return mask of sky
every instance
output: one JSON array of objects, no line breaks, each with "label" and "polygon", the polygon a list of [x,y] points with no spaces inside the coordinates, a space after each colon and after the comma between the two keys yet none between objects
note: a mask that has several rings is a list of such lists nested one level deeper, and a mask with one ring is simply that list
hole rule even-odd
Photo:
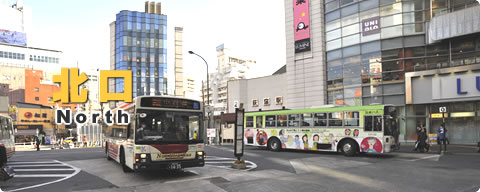
[{"label": "sky", "polygon": [[[226,47],[248,59],[257,60],[257,66],[252,67],[252,76],[263,76],[270,75],[285,64],[285,30],[284,1],[280,0],[162,0],[162,13],[167,15],[167,47],[169,75],[169,89],[173,88],[174,84],[173,76],[174,60],[174,27],[184,27],[184,75],[196,80],[198,86],[206,77],[205,65],[201,59],[193,55],[187,54],[190,49],[205,58],[209,65],[210,72],[214,72],[217,66],[216,47],[224,42]],[[24,5],[30,7],[32,11],[32,33],[27,35],[28,46],[59,50],[64,52],[65,63],[70,66],[76,66],[77,61],[81,71],[95,68],[109,69],[110,40],[109,25],[121,10],[144,11],[144,0],[47,0],[24,0]]]}]

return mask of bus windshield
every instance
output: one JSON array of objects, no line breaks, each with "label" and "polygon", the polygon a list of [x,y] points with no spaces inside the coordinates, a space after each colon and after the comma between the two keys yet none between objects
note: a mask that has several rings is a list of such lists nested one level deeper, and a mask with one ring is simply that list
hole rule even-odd
[{"label": "bus windshield", "polygon": [[185,112],[160,111],[152,110],[139,110],[137,113],[137,120],[135,134],[135,142],[139,144],[144,144],[189,143],[195,143],[202,142],[201,137],[200,121],[201,113]]}]

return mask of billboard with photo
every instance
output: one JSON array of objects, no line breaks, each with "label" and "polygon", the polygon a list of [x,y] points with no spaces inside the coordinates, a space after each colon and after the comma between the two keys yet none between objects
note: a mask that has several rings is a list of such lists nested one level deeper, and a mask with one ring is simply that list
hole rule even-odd
[{"label": "billboard with photo", "polygon": [[295,51],[295,53],[297,53],[310,50],[310,33],[309,10],[309,0],[295,0],[293,1],[294,5],[294,25],[295,23],[294,29]]},{"label": "billboard with photo", "polygon": [[2,43],[14,45],[26,46],[26,37],[25,33],[0,29],[0,43]]}]

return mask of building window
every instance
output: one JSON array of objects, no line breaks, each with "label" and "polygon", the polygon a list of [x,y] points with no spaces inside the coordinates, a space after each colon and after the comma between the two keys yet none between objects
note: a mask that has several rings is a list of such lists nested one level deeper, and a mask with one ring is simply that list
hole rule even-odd
[{"label": "building window", "polygon": [[282,105],[283,103],[283,97],[282,96],[278,96],[274,99],[276,100],[276,105]]},{"label": "building window", "polygon": [[35,93],[36,92],[39,92],[39,88],[34,88]]},{"label": "building window", "polygon": [[263,105],[265,106],[269,106],[270,104],[270,99],[268,98],[264,98],[263,101]]},{"label": "building window", "polygon": [[252,107],[258,107],[258,100],[257,99],[253,99],[252,102]]},{"label": "building window", "polygon": [[39,101],[39,97],[35,97],[35,101]]}]

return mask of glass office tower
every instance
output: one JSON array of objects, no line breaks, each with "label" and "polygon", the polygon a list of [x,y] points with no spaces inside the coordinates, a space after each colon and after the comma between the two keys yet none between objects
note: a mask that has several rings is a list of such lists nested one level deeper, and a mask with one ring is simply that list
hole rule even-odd
[{"label": "glass office tower", "polygon": [[[111,49],[115,51],[111,51],[111,69],[120,70],[132,70],[132,81],[133,97],[145,95],[158,95],[167,94],[167,51],[166,47],[167,31],[167,15],[161,15],[158,7],[158,11],[150,11],[142,12],[122,10],[116,16],[116,21],[110,25],[111,31]],[[115,80],[115,92],[119,93],[124,91],[123,79],[119,78]]]}]

